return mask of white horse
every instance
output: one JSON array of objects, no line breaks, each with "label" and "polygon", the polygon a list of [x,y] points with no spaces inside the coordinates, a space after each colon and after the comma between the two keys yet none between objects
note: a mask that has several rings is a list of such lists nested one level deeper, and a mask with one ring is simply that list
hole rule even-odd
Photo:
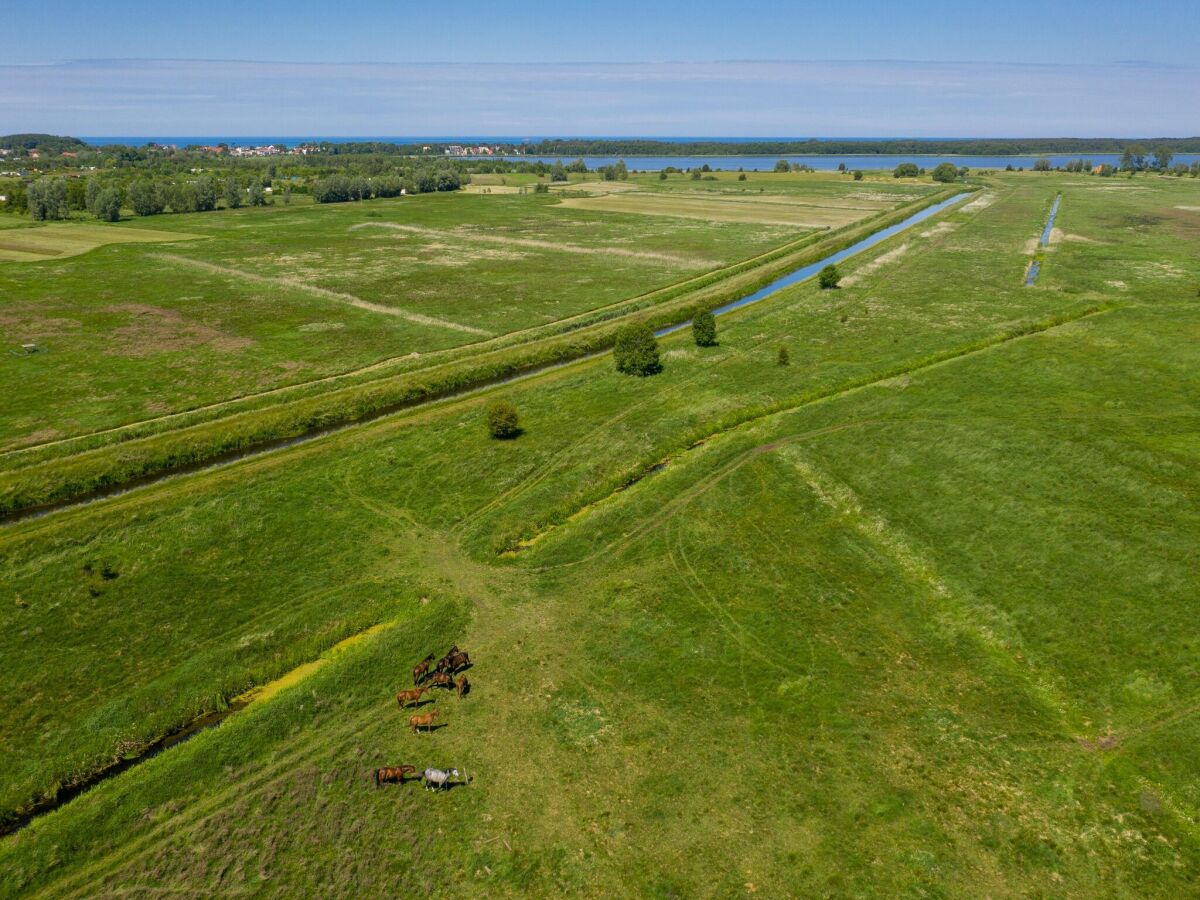
[{"label": "white horse", "polygon": [[423,776],[426,789],[436,790],[445,789],[449,789],[449,782],[452,777],[459,777],[460,773],[455,767],[448,770],[443,770],[435,768],[429,768],[424,771]]}]

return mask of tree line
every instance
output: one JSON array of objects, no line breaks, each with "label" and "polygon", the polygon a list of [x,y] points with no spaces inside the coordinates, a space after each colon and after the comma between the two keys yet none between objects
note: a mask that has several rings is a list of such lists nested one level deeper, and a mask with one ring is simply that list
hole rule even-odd
[{"label": "tree line", "polygon": [[1019,155],[1094,153],[1122,153],[1129,146],[1145,145],[1168,148],[1175,153],[1200,153],[1200,136],[1179,138],[1149,138],[1129,140],[1110,138],[1036,138],[924,140],[920,139],[755,141],[736,142],[710,141],[673,142],[652,140],[586,139],[555,139],[529,143],[521,147],[521,152],[541,156],[693,156],[738,155]]}]

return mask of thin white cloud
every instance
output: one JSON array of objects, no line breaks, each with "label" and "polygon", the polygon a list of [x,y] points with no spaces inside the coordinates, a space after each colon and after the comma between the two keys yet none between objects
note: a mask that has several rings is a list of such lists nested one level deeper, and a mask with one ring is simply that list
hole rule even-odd
[{"label": "thin white cloud", "polygon": [[429,135],[434,134],[587,135],[648,133],[666,135],[959,135],[963,136],[1170,135],[1196,132],[1193,112],[1200,107],[1200,68],[1129,62],[1100,65],[1068,65],[878,61],[814,62],[810,61],[524,64],[350,64],[185,60],[84,60],[48,65],[0,65],[0,118],[7,130],[106,135]]}]

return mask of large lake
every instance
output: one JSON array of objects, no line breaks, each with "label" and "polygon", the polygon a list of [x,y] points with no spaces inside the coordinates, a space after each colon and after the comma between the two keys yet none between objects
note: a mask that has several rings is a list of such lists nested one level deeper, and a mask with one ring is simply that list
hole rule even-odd
[{"label": "large lake", "polygon": [[[1042,156],[980,156],[860,155],[822,156],[806,155],[784,156],[685,156],[623,157],[630,170],[657,171],[669,166],[684,169],[701,167],[707,163],[711,168],[727,171],[742,169],[753,171],[771,170],[779,159],[805,164],[815,169],[836,170],[841,162],[849,169],[891,169],[903,162],[914,162],[930,170],[943,161],[976,169],[1003,169],[1007,166],[1030,169],[1038,158],[1047,158],[1053,166],[1062,166],[1075,159],[1089,159],[1095,165],[1106,163],[1116,166],[1120,160],[1120,154],[1093,153],[1064,155],[1050,154]],[[590,169],[615,163],[618,157],[584,156],[584,161]],[[503,157],[507,159],[553,163],[559,157],[531,156]],[[1181,154],[1174,156],[1174,162],[1191,163],[1200,160],[1200,154]],[[569,163],[574,158],[568,157],[562,160]]]}]

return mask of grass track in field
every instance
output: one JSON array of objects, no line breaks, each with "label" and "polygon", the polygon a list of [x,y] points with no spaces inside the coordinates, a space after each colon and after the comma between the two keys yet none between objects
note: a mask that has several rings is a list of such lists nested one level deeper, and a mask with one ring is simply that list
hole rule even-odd
[{"label": "grass track in field", "polygon": [[560,203],[567,208],[702,220],[708,222],[729,222],[780,225],[813,229],[839,227],[859,220],[867,214],[869,209],[780,202],[757,203],[750,199],[726,199],[713,196],[689,196],[678,193],[622,192],[583,198],[565,198]]}]

